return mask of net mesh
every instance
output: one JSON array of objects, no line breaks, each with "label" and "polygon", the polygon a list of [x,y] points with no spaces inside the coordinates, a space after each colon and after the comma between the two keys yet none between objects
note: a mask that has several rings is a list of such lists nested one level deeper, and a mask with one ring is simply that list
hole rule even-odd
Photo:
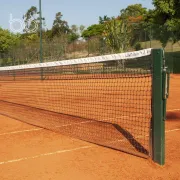
[{"label": "net mesh", "polygon": [[150,156],[150,129],[152,113],[151,107],[152,91],[152,64],[151,49],[136,52],[74,60],[21,66],[5,67],[0,67],[0,114],[5,115],[36,126],[48,129],[76,138],[129,153],[144,157]]}]

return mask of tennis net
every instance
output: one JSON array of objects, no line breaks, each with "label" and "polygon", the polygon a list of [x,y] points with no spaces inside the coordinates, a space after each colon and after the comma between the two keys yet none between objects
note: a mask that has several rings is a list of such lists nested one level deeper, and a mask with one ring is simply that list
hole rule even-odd
[{"label": "tennis net", "polygon": [[65,135],[80,139],[100,145],[144,157],[150,156],[151,152],[151,138],[152,100],[152,70],[153,65],[151,49],[146,49],[140,51],[117,54],[94,57],[69,60],[36,64],[5,67],[0,67],[0,114],[6,115],[35,126],[41,127],[58,132]]}]

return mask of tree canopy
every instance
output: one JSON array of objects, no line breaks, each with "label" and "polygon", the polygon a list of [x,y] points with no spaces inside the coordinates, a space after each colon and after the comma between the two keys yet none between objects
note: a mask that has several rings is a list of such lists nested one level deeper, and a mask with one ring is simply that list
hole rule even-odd
[{"label": "tree canopy", "polygon": [[89,38],[95,36],[101,36],[103,34],[104,28],[104,24],[95,24],[90,26],[85,30],[83,31],[82,36],[82,37],[87,38]]},{"label": "tree canopy", "polygon": [[[153,39],[161,42],[162,46],[165,47],[170,40],[173,43],[179,42],[180,38],[180,0],[153,0],[154,9],[148,9],[142,6],[142,4],[132,4],[121,10],[120,9],[118,15],[111,17],[107,15],[99,16],[99,21],[95,24],[93,24],[88,27],[81,25],[71,24],[66,20],[64,18],[62,12],[55,12],[55,18],[50,29],[45,28],[45,18],[43,18],[43,42],[47,47],[51,44],[55,44],[53,48],[48,48],[51,50],[54,48],[58,55],[67,52],[66,48],[69,44],[70,52],[77,44],[81,48],[87,48],[87,44],[92,46],[95,51],[102,46],[107,46],[107,49],[113,52],[121,52],[126,51],[129,49],[134,49],[138,50],[142,48],[141,46],[144,42],[151,41]],[[14,34],[7,30],[0,28],[0,54],[8,54],[12,49],[15,51],[19,51],[20,56],[22,56],[23,47],[28,53],[29,57],[38,55],[39,48],[39,28],[40,22],[38,8],[32,5],[23,16],[25,26],[23,34]],[[51,55],[51,51],[45,55]],[[13,51],[11,58],[14,56]],[[92,40],[92,44],[88,42]]]},{"label": "tree canopy", "polygon": [[0,28],[0,51],[1,53],[5,53],[7,52],[17,44],[19,39],[19,35],[15,35],[8,30],[3,30],[5,29]]},{"label": "tree canopy", "polygon": [[153,3],[155,7],[155,9],[150,11],[149,12],[146,18],[146,21],[153,26],[156,30],[156,38],[160,40],[162,43],[164,47],[165,47],[167,43],[170,39],[173,40],[174,43],[180,40],[180,30],[179,32],[180,26],[180,1],[178,0],[153,0]]},{"label": "tree canopy", "polygon": [[147,9],[143,7],[142,8],[142,4],[133,4],[135,5],[131,5],[126,8],[121,10],[120,12],[120,16],[125,18],[126,17],[136,17],[134,18],[141,16],[143,16],[147,14]]},{"label": "tree canopy", "polygon": [[67,21],[63,20],[62,19],[63,16],[61,12],[57,12],[59,13],[56,13],[55,19],[53,23],[52,32],[52,36],[59,36],[63,34],[68,34],[70,31],[69,26]]}]

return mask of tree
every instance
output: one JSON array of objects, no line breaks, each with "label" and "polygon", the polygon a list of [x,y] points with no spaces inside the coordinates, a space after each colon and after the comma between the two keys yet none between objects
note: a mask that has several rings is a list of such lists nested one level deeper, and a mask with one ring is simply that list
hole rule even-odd
[{"label": "tree", "polygon": [[78,34],[78,30],[79,30],[77,25],[72,25],[71,28],[72,32],[76,34]]},{"label": "tree", "polygon": [[80,25],[79,29],[80,31],[80,32],[81,37],[84,30],[85,30],[85,26],[84,25]]},{"label": "tree", "polygon": [[131,29],[129,25],[128,24],[127,19],[121,19],[113,18],[105,24],[105,29],[104,34],[107,44],[114,50],[112,51],[121,52],[127,51],[128,46],[129,48],[131,37]]},{"label": "tree", "polygon": [[70,30],[69,37],[69,42],[73,42],[77,40],[80,36],[79,33],[79,29],[77,25],[72,25]]},{"label": "tree", "polygon": [[102,36],[103,32],[104,32],[104,28],[105,28],[104,24],[96,24],[89,26],[87,29],[83,31],[82,36],[84,38],[89,38],[95,36]]},{"label": "tree", "polygon": [[[161,16],[161,23],[164,23],[168,21],[169,20],[175,19],[176,18],[180,18],[180,1],[178,0],[153,0],[153,3],[155,7],[155,11],[159,16],[160,18]],[[162,17],[163,16],[165,17]]]},{"label": "tree", "polygon": [[55,19],[53,23],[52,31],[52,35],[53,37],[55,36],[59,36],[67,34],[70,32],[70,29],[68,24],[67,21],[62,20],[63,15],[61,14],[63,13],[60,12],[56,13]]},{"label": "tree", "polygon": [[156,10],[149,10],[145,17],[144,18],[143,29],[145,30],[146,34],[147,35],[149,39],[153,39],[152,38],[160,41],[163,47],[165,47],[167,43],[169,40],[169,34],[167,30],[167,28],[164,28],[166,27],[156,22],[155,11]]},{"label": "tree", "polygon": [[142,8],[142,4],[133,4],[135,5],[131,5],[126,8],[127,9],[122,9],[120,12],[120,17],[123,18],[132,17],[136,17],[143,16],[147,14],[147,9],[143,7]]},{"label": "tree", "polygon": [[106,38],[107,43],[112,47],[114,51],[121,52],[127,51],[129,47],[136,47],[140,48],[138,43],[138,47],[137,44],[139,41],[141,35],[144,34],[143,25],[144,21],[144,17],[147,13],[147,9],[141,6],[143,5],[139,4],[133,4],[135,5],[131,5],[124,9],[120,11],[120,15],[116,18],[112,18],[110,19],[105,16],[104,15],[104,19],[100,18],[100,23],[105,22],[105,29],[104,33]]},{"label": "tree", "polygon": [[106,15],[103,17],[100,16],[99,19],[99,24],[103,24],[108,21],[112,19]]},{"label": "tree", "polygon": [[16,35],[12,33],[8,30],[3,30],[5,29],[0,28],[0,53],[6,53],[18,43],[19,39],[19,35]]},{"label": "tree", "polygon": [[10,51],[18,44],[19,40],[19,35],[16,35],[12,33],[8,30],[7,30],[0,28],[0,65],[2,66],[9,65],[13,65],[13,57],[11,56],[9,56]]},{"label": "tree", "polygon": [[[176,42],[180,40],[180,30],[179,32],[180,26],[180,1],[178,0],[153,0],[153,4],[154,4],[155,8],[154,10],[149,12],[148,16],[147,21],[153,25],[157,27],[155,35],[156,34],[164,47],[165,47],[168,41],[171,40],[175,43]],[[150,19],[149,21],[148,19],[148,17]]]},{"label": "tree", "polygon": [[39,23],[38,11],[36,7],[34,6],[33,6],[29,9],[28,10],[24,16],[23,14],[23,17],[25,25],[24,32],[27,33],[31,33],[38,32],[39,30],[39,25],[40,21]]}]

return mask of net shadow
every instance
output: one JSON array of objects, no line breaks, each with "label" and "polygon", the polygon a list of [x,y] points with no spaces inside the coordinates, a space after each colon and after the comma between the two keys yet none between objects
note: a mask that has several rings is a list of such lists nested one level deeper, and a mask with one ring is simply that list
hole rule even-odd
[{"label": "net shadow", "polygon": [[141,145],[141,143],[136,140],[136,136],[135,138],[131,133],[124,129],[120,126],[117,124],[113,124],[114,127],[127,139],[130,143],[138,152],[142,152],[146,155],[150,154],[149,153],[147,149]]},{"label": "net shadow", "polygon": [[121,151],[134,155],[142,157],[148,157],[148,151],[142,146],[140,142],[138,142],[132,134],[118,125],[109,122],[102,122],[90,119],[62,114],[35,108],[23,105],[2,101],[0,101],[0,114],[7,116],[31,125],[53,131],[69,137],[78,139],[113,149]]}]

